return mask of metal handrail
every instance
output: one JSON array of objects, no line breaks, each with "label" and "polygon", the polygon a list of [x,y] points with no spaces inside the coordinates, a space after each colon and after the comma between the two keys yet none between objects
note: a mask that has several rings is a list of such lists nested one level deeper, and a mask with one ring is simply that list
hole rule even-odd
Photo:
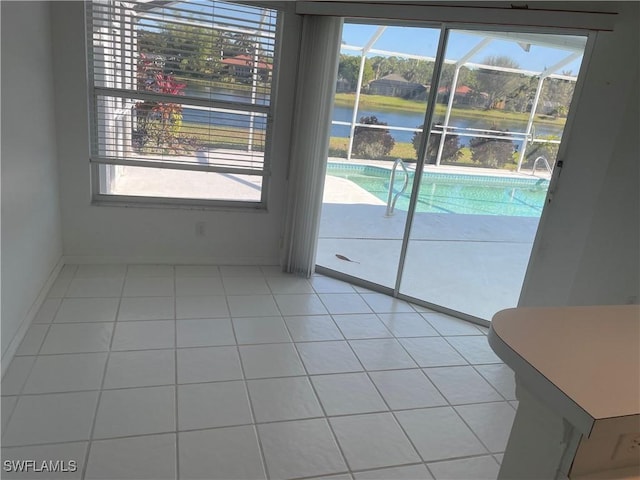
[{"label": "metal handrail", "polygon": [[[402,159],[397,158],[394,163],[391,171],[389,183],[389,190],[388,194],[387,207],[385,216],[389,217],[392,215],[398,198],[401,195],[405,192],[409,182],[409,173],[407,169],[405,164]],[[404,182],[402,188],[393,197],[393,189],[397,167],[399,164],[403,170],[405,174]]]},{"label": "metal handrail", "polygon": [[545,162],[544,163],[544,165],[550,175],[552,172],[552,170],[548,161],[545,156],[540,156],[535,159],[535,160],[533,164],[532,171],[531,175],[535,175],[536,168],[539,161]]}]

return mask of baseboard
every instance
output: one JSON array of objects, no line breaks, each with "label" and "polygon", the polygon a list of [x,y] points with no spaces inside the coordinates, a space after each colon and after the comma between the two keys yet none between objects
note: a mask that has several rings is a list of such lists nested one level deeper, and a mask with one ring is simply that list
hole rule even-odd
[{"label": "baseboard", "polygon": [[215,257],[153,256],[92,256],[72,255],[63,257],[64,264],[141,264],[186,265],[255,265],[264,266],[279,265],[280,263],[277,256],[269,257]]},{"label": "baseboard", "polygon": [[46,298],[49,291],[65,263],[64,256],[60,258],[50,273],[46,281],[35,300],[29,309],[26,315],[22,320],[16,332],[3,355],[1,361],[1,374],[4,375],[8,367],[25,335],[33,320],[37,314]]}]

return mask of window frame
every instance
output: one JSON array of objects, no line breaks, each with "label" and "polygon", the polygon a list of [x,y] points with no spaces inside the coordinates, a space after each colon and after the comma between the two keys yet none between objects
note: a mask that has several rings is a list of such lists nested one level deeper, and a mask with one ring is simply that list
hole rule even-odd
[{"label": "window frame", "polygon": [[[97,86],[92,72],[93,68],[92,59],[94,46],[92,26],[93,18],[92,13],[93,1],[85,1],[85,23],[87,30],[85,37],[85,53],[87,61],[87,81],[89,136],[90,195],[92,205],[133,207],[166,208],[235,211],[241,210],[252,211],[267,211],[272,169],[274,121],[279,80],[284,16],[284,9],[275,2],[254,2],[239,0],[221,0],[226,3],[273,10],[276,15],[274,34],[273,67],[269,92],[269,106],[256,104],[253,108],[244,103],[237,103],[226,100],[212,100],[190,96],[178,97],[140,91]],[[174,103],[179,99],[187,100],[186,105],[205,106],[211,108],[228,108],[238,111],[253,112],[263,115],[265,119],[264,142],[264,157],[260,175],[212,165],[176,164],[172,162],[152,162],[128,158],[116,159],[101,157],[96,153],[94,143],[97,139],[99,112],[96,106],[98,95],[120,94],[121,98],[125,98],[129,95]],[[133,195],[102,193],[101,187],[105,180],[102,168],[134,166],[145,168],[159,168],[176,171],[189,171],[221,173],[232,173],[261,178],[260,201],[214,198],[194,198],[166,196]]]}]

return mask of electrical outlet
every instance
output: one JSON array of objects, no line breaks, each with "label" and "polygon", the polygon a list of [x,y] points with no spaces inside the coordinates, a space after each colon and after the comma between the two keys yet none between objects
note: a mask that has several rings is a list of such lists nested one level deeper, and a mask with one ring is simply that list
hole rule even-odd
[{"label": "electrical outlet", "polygon": [[195,233],[197,237],[204,237],[205,235],[205,223],[203,222],[197,222],[195,225]]},{"label": "electrical outlet", "polygon": [[636,432],[637,433],[629,433],[620,435],[616,449],[614,453],[613,460],[635,460],[640,462],[640,433]]}]

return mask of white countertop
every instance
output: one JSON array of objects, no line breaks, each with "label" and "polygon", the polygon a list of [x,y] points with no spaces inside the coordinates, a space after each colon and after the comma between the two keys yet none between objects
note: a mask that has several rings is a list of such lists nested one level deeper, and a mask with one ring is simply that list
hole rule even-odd
[{"label": "white countertop", "polygon": [[582,422],[583,430],[588,434],[596,421],[616,417],[640,415],[640,306],[634,305],[616,306],[521,308],[504,310],[494,315],[488,341],[496,353],[511,366],[525,383],[529,381],[534,385],[529,385],[533,394],[537,388],[545,391],[540,393],[542,397],[550,397],[551,403],[563,404],[563,410],[582,410],[576,414]]}]

